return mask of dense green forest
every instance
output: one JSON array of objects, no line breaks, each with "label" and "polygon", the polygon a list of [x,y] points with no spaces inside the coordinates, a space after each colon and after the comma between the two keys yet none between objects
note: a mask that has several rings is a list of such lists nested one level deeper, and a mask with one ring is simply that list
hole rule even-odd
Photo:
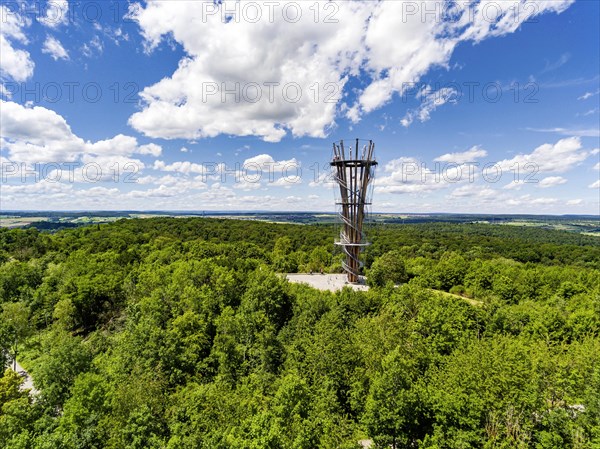
[{"label": "dense green forest", "polygon": [[301,225],[201,218],[131,219],[46,234],[33,229],[0,229],[0,364],[15,356],[32,375],[38,395],[20,391],[21,377],[8,368],[0,378],[0,447],[14,449],[166,448],[170,449],[359,448],[359,440],[371,440],[376,448],[468,449],[477,448],[600,449],[600,239],[566,232],[504,226],[441,223],[374,226],[369,232],[373,241],[364,263],[371,289],[363,293],[347,288],[334,294],[287,282],[280,273],[311,270],[340,271],[340,259],[333,251],[333,226]]}]

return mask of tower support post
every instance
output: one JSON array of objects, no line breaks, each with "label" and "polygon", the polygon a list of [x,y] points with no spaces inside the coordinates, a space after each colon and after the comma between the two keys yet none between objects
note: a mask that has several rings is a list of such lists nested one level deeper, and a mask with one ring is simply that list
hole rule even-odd
[{"label": "tower support post", "polygon": [[370,187],[373,180],[377,163],[374,157],[374,142],[357,140],[348,142],[341,141],[333,144],[333,155],[331,163],[334,178],[339,187],[339,196],[336,200],[341,226],[339,238],[334,242],[341,247],[345,255],[345,259],[342,263],[343,269],[347,274],[349,283],[359,283],[362,264],[360,256],[363,249],[370,244],[366,239],[364,231],[364,223],[371,201]]}]

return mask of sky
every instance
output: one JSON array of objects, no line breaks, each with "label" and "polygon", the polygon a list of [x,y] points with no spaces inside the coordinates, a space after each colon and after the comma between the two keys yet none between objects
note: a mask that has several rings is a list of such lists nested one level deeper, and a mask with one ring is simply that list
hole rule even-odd
[{"label": "sky", "polygon": [[333,143],[342,140],[348,145],[359,139],[374,141],[378,164],[373,192],[373,211],[405,213],[600,214],[600,2],[567,0],[431,1],[171,1],[1,1],[0,6],[0,210],[23,210],[334,211],[334,189],[329,171]]}]

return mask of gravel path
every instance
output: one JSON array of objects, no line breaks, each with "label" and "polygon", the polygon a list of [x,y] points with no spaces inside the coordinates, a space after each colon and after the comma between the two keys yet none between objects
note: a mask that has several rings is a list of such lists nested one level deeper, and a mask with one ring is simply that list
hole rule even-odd
[{"label": "gravel path", "polygon": [[[16,372],[24,378],[24,383],[20,386],[22,391],[26,390],[30,390],[30,395],[35,396],[39,395],[39,391],[34,387],[33,380],[29,374],[17,361],[16,364]],[[13,370],[14,365],[12,359],[8,366]]]}]

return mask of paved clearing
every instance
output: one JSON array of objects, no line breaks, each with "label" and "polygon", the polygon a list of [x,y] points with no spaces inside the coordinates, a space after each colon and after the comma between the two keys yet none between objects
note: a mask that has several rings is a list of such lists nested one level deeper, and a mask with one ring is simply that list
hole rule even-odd
[{"label": "paved clearing", "polygon": [[298,274],[294,273],[285,275],[288,281],[294,283],[303,283],[320,290],[326,290],[334,292],[340,290],[344,287],[349,287],[355,290],[367,291],[369,287],[363,283],[357,284],[352,284],[347,282],[347,276],[344,274]]}]

